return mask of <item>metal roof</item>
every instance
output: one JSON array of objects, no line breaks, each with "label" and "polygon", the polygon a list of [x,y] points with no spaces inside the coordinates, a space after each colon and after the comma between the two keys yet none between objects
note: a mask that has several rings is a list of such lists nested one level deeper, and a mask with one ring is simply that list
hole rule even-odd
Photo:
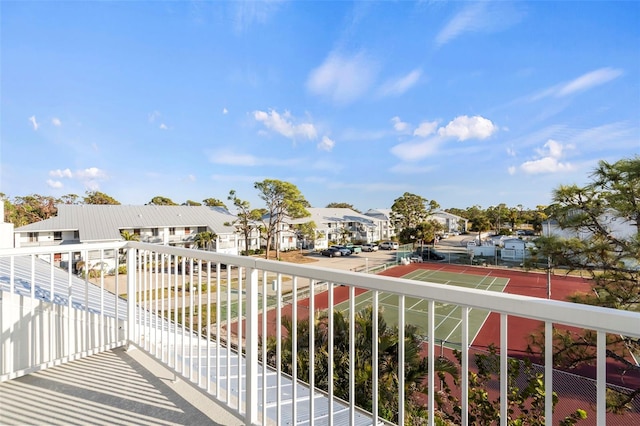
[{"label": "metal roof", "polygon": [[166,206],[144,205],[140,206],[120,205],[75,205],[64,204],[57,205],[58,211],[57,216],[38,222],[17,228],[14,232],[59,231],[78,230],[81,242],[96,241],[106,241],[121,240],[121,230],[126,229],[172,227],[206,227],[217,234],[231,234],[235,231],[234,227],[224,225],[234,221],[236,217],[223,208],[202,206]]},{"label": "metal roof", "polygon": [[342,222],[357,222],[372,226],[376,222],[374,218],[365,215],[348,208],[308,208],[306,209],[310,214],[310,216],[288,221],[291,223],[304,223],[314,221],[318,227],[320,224]]}]

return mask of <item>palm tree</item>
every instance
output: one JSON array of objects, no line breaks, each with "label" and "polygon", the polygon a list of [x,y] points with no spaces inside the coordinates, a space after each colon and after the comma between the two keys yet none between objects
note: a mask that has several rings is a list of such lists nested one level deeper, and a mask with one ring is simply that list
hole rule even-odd
[{"label": "palm tree", "polygon": [[[399,380],[398,373],[399,338],[398,327],[388,327],[381,313],[378,316],[378,354],[374,364],[372,351],[373,327],[373,310],[370,306],[355,314],[355,338],[354,369],[355,375],[356,405],[368,411],[372,410],[372,389],[373,365],[378,366],[379,394],[380,415],[391,421],[397,421],[398,405],[397,397]],[[349,321],[340,311],[334,311],[333,324],[333,371],[334,391],[337,397],[349,400],[349,359],[351,355],[349,348]],[[428,372],[427,358],[421,356],[421,341],[415,326],[407,325],[405,329],[405,368],[404,375],[408,409],[411,410],[416,399],[410,397],[424,392],[424,382]],[[329,324],[327,311],[323,311],[313,317],[315,357],[314,376],[315,385],[322,389],[328,389],[328,366]],[[309,362],[309,319],[297,321],[297,375],[300,380],[308,381],[310,369]],[[294,326],[290,317],[284,317],[281,322],[284,329],[281,345],[282,371],[288,374],[292,374],[292,341]],[[436,363],[436,372],[449,374],[455,377],[457,369],[454,363],[441,357]],[[272,335],[267,342],[267,361],[271,366],[276,364],[276,340]]]},{"label": "palm tree", "polygon": [[197,234],[194,239],[194,247],[206,250],[211,250],[213,243],[218,236],[214,233],[209,231],[205,231]]},{"label": "palm tree", "polygon": [[129,232],[129,231],[124,230],[120,232],[122,237],[125,241],[139,241],[139,235],[134,233]]}]

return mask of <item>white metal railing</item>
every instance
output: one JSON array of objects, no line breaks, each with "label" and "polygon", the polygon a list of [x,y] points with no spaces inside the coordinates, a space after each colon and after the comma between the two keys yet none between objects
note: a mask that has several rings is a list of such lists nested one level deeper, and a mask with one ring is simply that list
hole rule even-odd
[{"label": "white metal railing", "polygon": [[[404,306],[407,297],[427,300],[429,304],[426,337],[428,352],[428,422],[433,425],[435,417],[435,303],[445,303],[462,307],[461,360],[461,389],[467,389],[470,357],[469,313],[472,308],[486,310],[500,314],[500,333],[496,343],[501,348],[508,348],[507,330],[511,316],[543,321],[546,332],[544,376],[546,389],[553,389],[552,327],[562,325],[597,331],[598,335],[596,397],[597,424],[606,424],[606,367],[605,338],[607,333],[640,338],[640,314],[515,295],[475,290],[353,272],[135,242],[117,244],[79,245],[64,247],[66,253],[100,251],[126,249],[126,280],[99,275],[95,284],[55,268],[45,260],[63,247],[30,248],[0,251],[0,285],[2,289],[2,340],[0,380],[7,380],[35,370],[127,343],[135,345],[148,352],[178,375],[211,393],[213,397],[244,417],[247,424],[361,424],[384,423],[382,419],[355,406],[354,356],[350,357],[349,400],[336,400],[332,362],[328,366],[328,390],[315,389],[314,332],[309,333],[309,380],[298,380],[295,363],[291,377],[282,373],[283,316],[291,317],[294,325],[302,316],[316,313],[315,298],[310,296],[307,306],[302,304],[300,294],[314,295],[320,288],[328,292],[329,356],[332,360],[335,337],[333,329],[334,292],[342,285],[348,289],[351,354],[354,346],[355,289],[371,290],[374,316],[373,335],[377,335],[379,295],[390,292],[399,296],[398,330],[402,333],[405,325]],[[18,328],[15,324],[23,320],[8,316],[8,293],[20,293],[28,302],[31,314],[38,309],[33,300],[65,305],[67,310],[58,314],[64,320],[52,322],[50,331],[52,350],[43,358],[43,349],[33,347],[29,340],[37,325],[27,321]],[[507,423],[507,350],[500,352],[500,425]],[[276,337],[276,367],[267,367],[260,361],[267,358],[265,336]],[[377,414],[379,394],[377,365],[373,365],[372,412]],[[400,382],[398,424],[405,424],[403,374],[397,374]],[[17,352],[15,343],[30,356],[28,365],[18,365],[11,360]],[[469,424],[467,391],[461,393],[462,424]],[[545,418],[552,419],[552,392],[545,392]],[[404,340],[400,337],[399,368],[403,372]],[[292,359],[296,359],[297,328],[293,327]],[[372,353],[378,353],[378,339],[372,339]],[[82,312],[82,318],[74,317],[71,312]],[[59,336],[65,343],[55,343],[55,336]]]}]

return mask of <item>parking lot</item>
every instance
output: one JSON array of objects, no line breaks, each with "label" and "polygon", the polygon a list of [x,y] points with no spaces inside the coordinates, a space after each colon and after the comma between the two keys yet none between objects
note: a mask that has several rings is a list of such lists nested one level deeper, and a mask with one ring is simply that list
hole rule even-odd
[{"label": "parking lot", "polygon": [[368,267],[372,267],[383,264],[396,261],[396,250],[378,250],[380,251],[369,252],[331,258],[323,256],[319,253],[312,253],[307,256],[317,259],[317,262],[311,263],[309,265],[338,269],[358,271],[364,270]]}]

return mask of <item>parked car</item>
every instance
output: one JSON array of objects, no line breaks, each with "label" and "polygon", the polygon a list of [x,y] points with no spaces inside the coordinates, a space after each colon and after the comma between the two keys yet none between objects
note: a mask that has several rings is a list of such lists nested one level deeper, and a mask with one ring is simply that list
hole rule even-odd
[{"label": "parked car", "polygon": [[400,247],[399,246],[397,242],[387,241],[383,241],[379,246],[380,249],[383,250],[396,250]]},{"label": "parked car", "polygon": [[417,254],[424,260],[443,260],[445,259],[445,255],[431,247],[422,247],[424,248],[419,248],[416,250],[416,254]]},{"label": "parked car", "polygon": [[340,250],[342,256],[347,256],[351,255],[352,251],[347,248],[343,246],[335,245],[330,247],[333,248]]},{"label": "parked car", "polygon": [[342,252],[338,249],[333,247],[331,247],[321,251],[321,255],[329,257],[335,257],[342,256]]},{"label": "parked car", "polygon": [[366,243],[361,246],[363,252],[370,252],[377,251],[379,250],[379,246],[375,243]]},{"label": "parked car", "polygon": [[343,246],[348,249],[353,253],[351,254],[357,254],[362,252],[362,247],[351,243],[348,243]]}]

